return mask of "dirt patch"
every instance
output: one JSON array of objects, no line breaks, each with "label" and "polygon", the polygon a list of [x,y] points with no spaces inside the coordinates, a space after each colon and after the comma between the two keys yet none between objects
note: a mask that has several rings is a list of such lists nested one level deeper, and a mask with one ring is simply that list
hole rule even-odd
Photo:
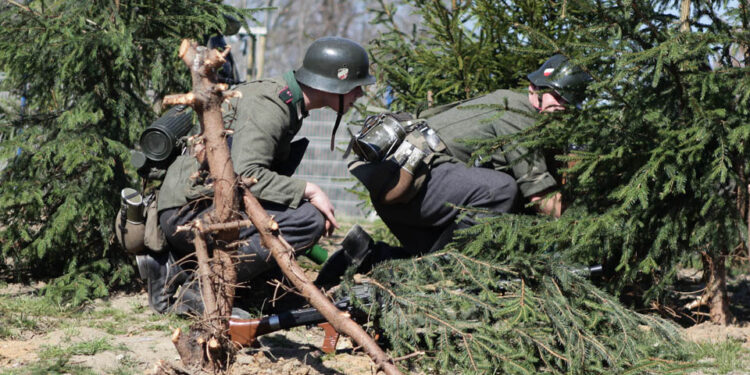
[{"label": "dirt patch", "polygon": [[10,341],[6,341],[0,342],[0,366],[5,368],[8,367],[17,367],[20,365],[36,360],[37,356],[35,352],[38,348],[40,344],[31,340],[23,341],[12,340]]},{"label": "dirt patch", "polygon": [[685,329],[685,338],[692,342],[701,343],[709,343],[714,344],[730,340],[734,340],[742,342],[743,348],[750,349],[750,326],[747,322],[736,325],[723,326],[714,324],[710,322],[705,322]]},{"label": "dirt patch", "polygon": [[[148,328],[166,321],[167,317],[158,316],[149,309],[145,292],[136,294],[120,294],[108,300],[97,300],[89,308],[96,320],[89,320],[84,316],[67,321],[58,328],[45,333],[25,334],[19,339],[0,341],[0,368],[13,369],[23,368],[40,360],[40,352],[53,347],[66,348],[79,344],[100,340],[107,343],[107,348],[92,355],[81,354],[73,355],[68,363],[89,368],[96,373],[113,373],[118,367],[126,366],[136,373],[146,373],[160,360],[179,362],[179,356],[170,339],[171,329],[165,328],[156,330]],[[338,374],[369,375],[375,373],[369,357],[360,352],[352,353],[352,342],[346,338],[340,339],[337,346],[338,354],[325,356],[319,349],[324,337],[323,329],[300,327],[264,336],[260,339],[261,349],[243,349],[239,354],[231,374],[311,375],[322,374]],[[111,333],[100,327],[108,320],[100,313],[112,310],[122,312],[129,317],[128,327],[117,327],[123,332]],[[0,290],[0,295],[16,295],[22,287],[18,285],[9,285]]]},{"label": "dirt patch", "polygon": [[[77,354],[71,357],[69,363],[89,368],[96,373],[114,373],[119,368],[127,368],[133,373],[148,373],[159,360],[175,363],[179,362],[179,356],[171,341],[172,327],[169,327],[169,318],[157,315],[150,310],[145,290],[139,293],[117,294],[108,299],[94,301],[86,310],[92,313],[67,320],[57,328],[36,332],[19,332],[19,337],[12,340],[0,340],[0,368],[22,368],[40,361],[40,354],[48,347],[69,348],[78,344],[93,342],[99,340],[106,343],[107,348],[91,355]],[[343,336],[339,341],[336,355],[326,355],[319,350],[325,336],[323,330],[317,327],[300,327],[267,335],[260,338],[261,347],[257,349],[247,348],[240,351],[230,374],[316,375],[321,374],[373,375],[375,370],[369,357],[358,351],[353,351],[351,341]],[[31,295],[39,287],[16,284],[7,284],[0,288],[0,296]],[[322,239],[321,244],[330,253],[336,250],[348,228],[342,228],[336,236]],[[302,256],[301,261],[309,278],[315,279],[319,267]],[[128,317],[124,325],[107,316],[111,310]],[[257,292],[276,292],[272,286],[268,290],[259,287]]]}]

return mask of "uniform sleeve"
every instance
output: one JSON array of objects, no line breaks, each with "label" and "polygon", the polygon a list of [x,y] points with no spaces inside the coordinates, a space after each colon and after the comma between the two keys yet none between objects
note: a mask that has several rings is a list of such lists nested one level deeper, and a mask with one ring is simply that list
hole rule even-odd
[{"label": "uniform sleeve", "polygon": [[557,186],[557,182],[548,170],[545,162],[543,156],[538,153],[533,153],[529,154],[527,150],[521,147],[505,152],[505,157],[511,166],[513,175],[521,192],[526,199],[550,188]]},{"label": "uniform sleeve", "polygon": [[306,182],[279,174],[271,169],[288,132],[290,132],[290,116],[288,108],[283,102],[267,95],[251,95],[240,100],[237,107],[238,115],[235,121],[231,153],[235,171],[238,175],[257,178],[258,182],[251,187],[251,191],[258,199],[281,204],[295,209],[303,198]]},{"label": "uniform sleeve", "polygon": [[[181,155],[169,167],[159,192],[157,206],[157,211],[184,206],[189,200],[188,196],[196,187],[195,182],[190,178],[199,168],[198,162],[194,157],[187,155]],[[212,191],[206,191],[206,195],[212,195]]]},{"label": "uniform sleeve", "polygon": [[[557,186],[557,182],[549,171],[544,158],[542,154],[535,151],[531,152],[527,149],[522,147],[508,146],[500,149],[493,157],[493,168],[507,173],[509,166],[523,196],[527,198],[553,187]],[[524,130],[536,122],[532,116],[512,111],[506,111],[495,124],[495,131],[497,135],[513,134]]]}]

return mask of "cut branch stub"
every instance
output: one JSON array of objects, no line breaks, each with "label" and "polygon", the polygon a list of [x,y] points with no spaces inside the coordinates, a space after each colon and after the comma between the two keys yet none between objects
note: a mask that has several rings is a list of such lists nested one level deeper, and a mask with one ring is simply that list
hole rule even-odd
[{"label": "cut branch stub", "polygon": [[180,94],[166,95],[163,100],[163,105],[187,105],[192,107],[195,103],[196,98],[194,94],[192,92],[184,94]]}]

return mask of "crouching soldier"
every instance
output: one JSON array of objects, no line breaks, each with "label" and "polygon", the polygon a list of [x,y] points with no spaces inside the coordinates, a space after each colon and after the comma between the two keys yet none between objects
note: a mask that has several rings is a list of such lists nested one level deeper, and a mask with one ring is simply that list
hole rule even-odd
[{"label": "crouching soldier", "polygon": [[[440,107],[415,119],[396,114],[382,114],[368,118],[360,132],[353,137],[351,146],[357,157],[350,165],[350,172],[360,180],[368,190],[377,213],[406,249],[383,251],[381,245],[374,245],[371,256],[399,257],[439,250],[448,243],[456,229],[476,224],[475,214],[459,215],[460,211],[455,206],[474,208],[479,212],[498,214],[515,211],[531,201],[539,212],[557,217],[561,215],[563,207],[558,185],[542,154],[519,147],[500,147],[495,153],[472,166],[467,166],[475,149],[460,140],[473,139],[489,139],[520,132],[535,125],[538,112],[550,112],[578,105],[582,99],[584,90],[591,77],[560,54],[549,58],[539,69],[527,75],[530,83],[527,94],[506,90],[500,90],[469,100]],[[509,109],[504,110],[506,101]]]},{"label": "crouching soldier", "polygon": [[[255,177],[258,181],[250,189],[279,225],[282,235],[299,253],[313,246],[323,234],[330,235],[338,226],[332,205],[327,195],[317,185],[291,176],[307,144],[291,141],[303,124],[304,119],[312,109],[329,107],[338,112],[337,125],[343,115],[362,94],[362,86],[374,83],[375,79],[369,73],[369,63],[366,51],[357,43],[344,38],[329,37],[316,40],[307,50],[301,69],[288,72],[281,77],[255,81],[237,86],[235,90],[241,92],[242,98],[234,99],[225,115],[225,124],[234,131],[229,141],[235,174],[245,177]],[[175,259],[190,258],[195,250],[190,232],[176,232],[177,227],[202,217],[213,210],[212,190],[207,175],[200,175],[198,161],[188,154],[177,158],[168,169],[158,197],[158,222],[166,237],[170,251],[165,253],[146,252],[138,257],[139,271],[147,280],[150,306],[157,312],[200,313],[203,307],[198,288],[186,275]],[[254,226],[240,230],[240,238],[244,243],[238,250],[240,261],[237,267],[237,282],[248,283],[276,266],[267,249],[261,246],[258,232]]]}]

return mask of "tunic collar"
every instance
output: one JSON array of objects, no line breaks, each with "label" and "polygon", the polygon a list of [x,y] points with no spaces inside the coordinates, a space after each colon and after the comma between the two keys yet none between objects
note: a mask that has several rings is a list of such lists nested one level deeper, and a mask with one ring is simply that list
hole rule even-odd
[{"label": "tunic collar", "polygon": [[306,118],[309,114],[305,107],[304,102],[304,98],[301,87],[299,85],[294,75],[294,71],[291,70],[285,73],[283,77],[287,84],[289,89],[292,94],[292,103],[298,108],[299,119]]}]

